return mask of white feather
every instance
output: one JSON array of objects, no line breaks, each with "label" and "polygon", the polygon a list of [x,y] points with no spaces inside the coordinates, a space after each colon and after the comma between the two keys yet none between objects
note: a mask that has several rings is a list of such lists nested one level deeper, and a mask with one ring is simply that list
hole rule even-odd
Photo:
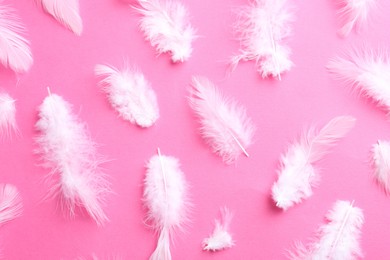
[{"label": "white feather", "polygon": [[10,133],[17,131],[16,119],[15,118],[16,111],[15,100],[6,93],[0,93],[0,136],[3,137],[8,137],[12,134]]},{"label": "white feather", "polygon": [[384,189],[387,194],[389,194],[390,192],[390,143],[389,141],[385,141],[377,140],[379,141],[375,144],[374,145],[372,151],[372,162],[375,169],[375,177],[377,181]]},{"label": "white feather", "polygon": [[369,16],[370,12],[376,4],[376,0],[340,0],[341,9],[339,11],[341,18],[342,22],[342,26],[338,32],[343,36],[347,36],[351,32],[353,28],[359,29],[362,25],[366,24]]},{"label": "white feather", "polygon": [[318,234],[318,241],[311,243],[307,248],[300,243],[299,242],[295,253],[290,252],[290,259],[299,260],[321,260],[325,259],[334,260],[342,260],[346,259],[351,260],[363,257],[359,242],[362,227],[364,220],[363,212],[360,208],[354,207],[352,202],[339,200],[334,205],[332,210],[328,212],[326,218],[328,222],[327,224],[320,227]]},{"label": "white feather", "polygon": [[215,227],[213,233],[208,238],[204,239],[203,244],[203,250],[212,251],[216,251],[228,248],[234,246],[234,242],[230,233],[229,232],[229,228],[232,218],[232,213],[225,207],[226,208],[221,208],[221,221],[217,220],[215,220]]},{"label": "white feather", "polygon": [[293,20],[293,14],[287,0],[251,0],[249,6],[243,7],[239,13],[237,25],[235,25],[235,31],[240,44],[239,54],[234,56],[231,61],[233,70],[240,61],[246,61],[255,60],[257,70],[263,78],[271,76],[279,78],[281,74],[289,70],[293,64],[290,58],[290,48],[284,42],[291,34],[291,23]]},{"label": "white feather", "polygon": [[151,45],[157,50],[158,54],[166,53],[170,53],[172,62],[182,62],[188,60],[192,52],[192,41],[196,38],[194,29],[189,22],[189,15],[187,9],[181,2],[168,0],[138,0],[140,7],[134,7],[143,17],[141,18],[140,27],[145,36],[146,40],[150,41]]},{"label": "white feather", "polygon": [[98,225],[102,225],[108,220],[102,208],[103,201],[106,194],[109,190],[109,185],[99,167],[99,158],[96,152],[95,144],[90,138],[87,133],[85,124],[80,122],[78,118],[72,114],[71,107],[61,96],[51,94],[44,99],[42,104],[39,108],[39,119],[35,125],[40,134],[37,138],[37,142],[40,146],[37,152],[42,155],[44,162],[44,166],[51,168],[52,170],[51,174],[57,182],[52,188],[51,192],[58,196],[66,210],[68,210],[72,218],[75,214],[75,207],[83,207],[89,215],[95,220]]},{"label": "white feather", "polygon": [[338,57],[331,60],[327,66],[328,70],[334,75],[337,80],[342,80],[358,89],[361,92],[375,101],[380,106],[385,108],[390,113],[390,59],[389,54],[385,51],[375,51],[364,48],[361,51],[355,50],[347,54],[345,58]]},{"label": "white feather", "polygon": [[81,35],[83,28],[82,20],[80,16],[79,5],[79,0],[36,0],[42,6],[44,10],[52,16],[59,22],[72,31],[77,35]]},{"label": "white feather", "polygon": [[307,132],[302,134],[300,140],[294,143],[288,148],[287,153],[282,156],[281,161],[281,168],[278,173],[278,179],[274,184],[272,188],[272,199],[276,202],[276,206],[285,210],[305,199],[309,198],[312,194],[312,187],[316,185],[319,181],[318,170],[313,164],[320,160],[336,143],[340,139],[346,135],[355,124],[355,118],[348,116],[341,116],[333,119],[318,132],[314,127],[310,128]]},{"label": "white feather", "polygon": [[202,136],[211,147],[215,153],[222,157],[223,161],[227,163],[231,163],[235,161],[242,152],[248,156],[246,149],[251,144],[255,128],[250,118],[247,117],[245,108],[241,106],[234,100],[223,97],[218,89],[208,79],[201,77],[192,77],[192,86],[189,101],[191,107],[199,118],[201,126],[200,131]]},{"label": "white feather", "polygon": [[23,209],[23,207],[22,200],[16,187],[12,185],[8,184],[0,184],[0,225],[1,225],[16,218],[17,217],[21,216]]},{"label": "white feather", "polygon": [[27,72],[33,64],[32,54],[30,49],[29,42],[23,35],[25,32],[25,27],[15,13],[14,9],[7,6],[0,2],[0,60],[3,65],[10,68],[16,72]]},{"label": "white feather", "polygon": [[95,70],[96,75],[105,78],[99,83],[107,94],[109,101],[114,109],[118,111],[118,112],[123,119],[129,121],[142,127],[149,127],[153,125],[159,117],[159,111],[156,94],[151,87],[149,82],[145,79],[143,74],[134,69],[132,70],[126,68],[121,71],[115,68],[103,65],[96,65]]},{"label": "white feather", "polygon": [[169,247],[171,236],[176,229],[181,227],[187,218],[187,212],[189,204],[187,192],[188,189],[184,174],[180,169],[179,161],[174,157],[161,155],[159,150],[159,155],[154,156],[148,161],[146,175],[144,183],[144,202],[148,209],[147,221],[152,223],[152,227],[159,233],[159,237],[156,249],[151,256],[149,260],[171,260],[171,255]]}]

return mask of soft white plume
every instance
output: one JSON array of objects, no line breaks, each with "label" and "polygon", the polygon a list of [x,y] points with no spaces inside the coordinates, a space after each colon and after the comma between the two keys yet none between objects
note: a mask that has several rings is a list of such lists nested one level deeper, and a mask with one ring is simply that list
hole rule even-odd
[{"label": "soft white plume", "polygon": [[215,153],[222,157],[223,161],[227,163],[231,163],[235,161],[239,155],[243,153],[249,156],[246,150],[248,146],[252,143],[252,139],[254,134],[255,128],[250,118],[247,116],[245,108],[241,106],[234,100],[223,97],[219,90],[208,79],[201,77],[193,77],[191,85],[189,103],[191,107],[199,118],[201,126],[200,131],[202,136],[211,147]]},{"label": "soft white plume", "polygon": [[276,202],[276,206],[285,210],[297,203],[301,203],[305,199],[309,198],[312,194],[312,187],[316,185],[319,179],[318,170],[313,164],[320,160],[336,143],[336,142],[347,134],[355,124],[355,118],[348,116],[341,116],[333,119],[318,132],[313,126],[307,131],[303,133],[300,139],[291,145],[281,159],[281,168],[278,172],[278,179],[274,184],[272,188],[272,199]]},{"label": "soft white plume", "polygon": [[377,143],[373,145],[372,154],[372,162],[375,169],[375,177],[377,181],[384,189],[387,194],[389,194],[390,192],[390,142],[388,141],[384,141],[378,140],[378,142]]},{"label": "soft white plume", "polygon": [[239,54],[235,55],[232,59],[231,64],[234,69],[240,61],[245,61],[256,60],[256,68],[263,78],[270,76],[280,78],[281,74],[289,70],[293,64],[290,58],[290,48],[284,42],[291,34],[291,23],[293,20],[293,13],[289,5],[287,0],[251,0],[250,5],[241,9],[238,15],[238,21],[235,27],[235,31],[240,44]]},{"label": "soft white plume", "polygon": [[0,60],[3,65],[10,68],[16,72],[27,72],[33,64],[33,59],[29,44],[29,42],[23,35],[26,31],[24,26],[21,22],[19,18],[15,13],[14,9],[7,6],[2,2],[0,2]]},{"label": "soft white plume", "polygon": [[364,47],[360,50],[356,49],[347,54],[345,58],[337,57],[330,61],[327,66],[328,70],[334,75],[336,79],[344,81],[348,84],[356,88],[367,96],[375,101],[380,106],[385,108],[387,112],[390,112],[390,57],[386,50],[376,51]]},{"label": "soft white plume", "polygon": [[82,20],[80,16],[79,5],[79,0],[36,0],[43,8],[46,12],[53,16],[56,20],[72,31],[77,35],[81,35],[83,28]]},{"label": "soft white plume", "polygon": [[185,6],[180,1],[164,0],[138,0],[140,7],[134,7],[142,16],[140,24],[140,28],[144,33],[146,40],[150,41],[151,45],[157,50],[158,54],[166,53],[170,53],[172,62],[182,62],[188,60],[192,52],[192,41],[196,38],[194,29],[189,22],[189,15]]},{"label": "soft white plume", "polygon": [[6,93],[0,93],[0,137],[9,137],[11,134],[11,132],[17,131],[16,118],[15,120],[16,111],[15,100]]},{"label": "soft white plume", "polygon": [[215,227],[213,233],[208,238],[204,239],[203,244],[203,250],[212,251],[216,251],[228,248],[234,246],[234,242],[230,233],[229,232],[229,227],[233,216],[229,209],[225,207],[221,209],[221,221],[217,220],[215,220]]},{"label": "soft white plume", "polygon": [[22,215],[23,207],[22,200],[16,187],[12,185],[8,184],[0,184],[0,225],[1,225]]},{"label": "soft white plume", "polygon": [[353,202],[339,200],[334,204],[333,208],[326,216],[328,223],[325,225],[321,226],[318,232],[318,240],[313,242],[307,247],[300,243],[298,243],[295,252],[290,252],[290,259],[299,260],[321,260],[325,259],[332,260],[340,260],[345,259],[352,260],[364,257],[363,256],[359,241],[361,234],[361,230],[364,220],[363,211],[359,208],[353,206]]},{"label": "soft white plume", "polygon": [[149,127],[153,125],[159,117],[159,111],[156,94],[151,87],[149,82],[145,79],[144,75],[135,69],[132,70],[128,68],[121,70],[119,70],[113,67],[102,65],[96,65],[95,70],[95,74],[104,78],[100,83],[106,93],[107,93],[108,99],[114,109],[117,110],[121,117],[125,120],[129,121],[142,127]]},{"label": "soft white plume", "polygon": [[58,95],[50,94],[44,100],[39,109],[39,119],[36,124],[36,128],[40,133],[36,140],[39,145],[37,152],[41,154],[44,161],[44,166],[52,169],[51,175],[56,183],[52,188],[51,193],[59,197],[64,208],[73,218],[76,207],[82,207],[95,220],[98,225],[102,225],[108,220],[102,208],[103,201],[106,194],[109,190],[109,185],[104,175],[99,168],[100,159],[96,152],[96,146],[87,133],[85,124],[81,122],[71,111],[71,105]]},{"label": "soft white plume", "polygon": [[159,236],[157,246],[149,260],[171,260],[171,255],[169,245],[172,234],[176,229],[181,227],[187,218],[187,212],[189,204],[188,195],[188,188],[184,174],[181,170],[178,159],[174,157],[161,155],[158,149],[158,155],[152,156],[147,165],[147,170],[144,185],[144,202],[148,209],[147,222],[150,222],[153,228],[158,232]]},{"label": "soft white plume", "polygon": [[363,25],[367,23],[368,18],[371,11],[376,4],[376,0],[341,0],[340,3],[341,7],[339,11],[341,18],[342,22],[342,26],[338,32],[343,36],[347,36],[351,32],[353,28],[358,29]]}]

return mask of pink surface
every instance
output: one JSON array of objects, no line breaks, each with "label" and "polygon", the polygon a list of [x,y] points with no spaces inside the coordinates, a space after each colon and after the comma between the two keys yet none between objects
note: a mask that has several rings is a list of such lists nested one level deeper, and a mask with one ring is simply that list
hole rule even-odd
[{"label": "pink surface", "polygon": [[[0,145],[0,162],[1,182],[15,184],[20,191],[24,202],[24,215],[2,227],[0,234],[5,259],[73,259],[80,256],[90,258],[93,253],[101,259],[116,255],[128,259],[147,259],[155,248],[157,236],[142,223],[146,213],[141,201],[145,162],[160,148],[164,154],[178,157],[188,181],[193,205],[190,222],[183,232],[178,232],[171,250],[174,259],[285,259],[285,253],[298,239],[306,243],[324,221],[324,215],[338,199],[355,200],[355,205],[363,209],[366,221],[363,227],[361,243],[366,259],[387,259],[390,252],[390,214],[389,199],[374,182],[369,160],[371,146],[379,139],[390,139],[390,125],[385,114],[368,100],[361,98],[342,83],[333,81],[324,68],[329,58],[341,53],[352,45],[364,42],[373,47],[390,45],[388,29],[390,22],[390,2],[385,0],[377,1],[381,7],[373,16],[373,22],[359,34],[353,33],[346,39],[339,38],[336,33],[338,27],[335,0],[296,1],[297,11],[294,33],[289,42],[295,67],[289,72],[282,75],[282,80],[264,80],[256,73],[252,62],[240,64],[230,76],[226,78],[226,64],[230,56],[237,52],[238,46],[232,35],[232,25],[235,20],[233,11],[236,7],[248,4],[246,0],[198,1],[181,0],[189,9],[193,24],[201,37],[194,42],[194,52],[189,61],[182,64],[172,64],[168,55],[157,56],[138,29],[139,16],[129,8],[128,2],[117,0],[80,0],[80,6],[84,27],[83,35],[78,38],[37,7],[33,0],[6,0],[18,13],[27,28],[35,63],[28,74],[16,76],[9,70],[0,67],[0,86],[17,99],[17,120],[21,136]],[[38,157],[33,154],[37,108],[47,94],[46,86],[70,102],[81,119],[86,122],[93,139],[100,145],[98,151],[110,160],[102,166],[110,177],[114,193],[109,195],[106,210],[110,222],[101,229],[87,216],[77,216],[74,221],[63,217],[56,200],[42,201],[48,189],[42,179],[49,171],[38,166]],[[322,180],[311,198],[285,212],[277,210],[270,197],[270,189],[275,180],[280,156],[302,128],[312,123],[324,124],[333,117],[348,114],[357,117],[357,125],[320,164]],[[228,166],[207,147],[198,133],[198,124],[187,103],[188,87],[192,75],[206,76],[217,84],[227,96],[231,96],[247,107],[249,115],[256,124],[255,144],[248,149],[250,157],[241,156],[235,165]],[[103,93],[98,87],[93,71],[94,64],[105,63],[121,68],[124,60],[137,65],[151,83],[157,94],[160,107],[161,117],[151,129],[141,129],[120,119],[109,105]],[[212,232],[214,218],[218,216],[220,206],[226,206],[235,212],[231,228],[237,246],[223,252],[211,253],[201,251],[201,241]]]}]

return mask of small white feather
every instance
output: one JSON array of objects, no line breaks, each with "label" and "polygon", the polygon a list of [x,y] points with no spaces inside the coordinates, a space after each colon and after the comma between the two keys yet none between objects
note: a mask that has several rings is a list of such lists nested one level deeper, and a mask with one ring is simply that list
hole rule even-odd
[{"label": "small white feather", "polygon": [[15,13],[14,9],[7,6],[0,2],[0,60],[3,65],[10,68],[16,72],[27,72],[31,67],[33,63],[33,59],[29,44],[29,42],[23,35],[25,32],[25,27]]},{"label": "small white feather", "polygon": [[4,225],[3,224],[16,218],[17,217],[21,216],[23,209],[23,207],[22,200],[16,187],[12,185],[8,184],[0,184],[0,225]]},{"label": "small white feather", "polygon": [[337,80],[342,80],[356,88],[367,96],[375,101],[380,106],[385,108],[387,112],[390,112],[390,57],[387,51],[374,51],[367,48],[363,47],[361,51],[355,49],[355,50],[347,54],[345,58],[339,57],[334,58],[328,63],[327,67],[330,73],[334,75]]},{"label": "small white feather", "polygon": [[229,232],[229,227],[233,216],[229,209],[225,207],[221,209],[221,221],[217,220],[215,220],[215,227],[213,233],[208,238],[204,239],[203,244],[203,250],[212,251],[216,251],[229,248],[233,246],[234,246],[234,242],[232,238],[232,236]]},{"label": "small white feather", "polygon": [[81,35],[83,28],[82,20],[80,16],[79,5],[79,0],[36,0],[43,8],[44,10],[52,16],[59,22],[72,31],[77,35]]},{"label": "small white feather", "polygon": [[384,141],[378,140],[378,142],[377,143],[373,145],[372,154],[372,162],[375,169],[375,173],[374,175],[377,181],[384,189],[387,194],[389,194],[390,192],[390,142],[388,141]]},{"label": "small white feather", "polygon": [[276,202],[276,206],[285,210],[311,196],[313,192],[312,187],[319,183],[318,169],[313,164],[320,160],[323,156],[329,152],[330,148],[334,146],[336,142],[347,134],[355,124],[356,119],[349,116],[341,116],[333,119],[318,132],[314,127],[310,128],[307,132],[303,133],[299,141],[295,142],[288,148],[287,153],[282,156],[281,161],[281,168],[278,172],[278,179],[274,184],[272,188],[272,198]]},{"label": "small white feather", "polygon": [[240,44],[239,54],[233,57],[231,63],[233,70],[240,61],[246,61],[255,60],[257,70],[263,78],[270,76],[280,78],[281,74],[291,69],[293,64],[290,58],[290,48],[284,42],[291,34],[291,23],[293,20],[293,13],[289,5],[287,0],[251,0],[250,5],[241,9],[238,16],[238,21],[235,27],[235,31]]},{"label": "small white feather", "polygon": [[17,131],[16,118],[15,120],[16,111],[15,100],[6,93],[0,93],[0,136],[3,137],[8,137],[12,134],[10,133]]},{"label": "small white feather", "polygon": [[302,243],[298,243],[295,252],[290,252],[290,259],[299,260],[320,260],[324,259],[333,260],[340,260],[345,259],[352,260],[364,257],[363,256],[359,241],[361,234],[361,228],[364,222],[364,216],[361,209],[353,206],[353,202],[339,200],[334,204],[333,208],[326,216],[328,223],[325,225],[321,226],[318,232],[318,241],[313,242],[306,248]]},{"label": "small white feather", "polygon": [[145,79],[144,75],[135,69],[131,70],[127,68],[120,70],[113,67],[102,65],[95,65],[95,74],[104,78],[100,83],[103,89],[107,94],[109,101],[114,109],[117,110],[121,117],[125,120],[129,121],[142,127],[149,127],[153,125],[159,117],[159,111],[156,94],[151,87],[149,82]]},{"label": "small white feather", "polygon": [[254,125],[251,120],[247,115],[244,107],[239,105],[236,101],[223,97],[219,90],[208,79],[201,77],[193,77],[191,85],[189,103],[191,107],[199,118],[201,126],[200,131],[202,136],[211,147],[213,152],[221,156],[224,162],[229,164],[235,161],[242,152],[248,156],[246,149],[251,144],[255,129]]},{"label": "small white feather", "polygon": [[194,29],[189,22],[189,15],[187,9],[181,2],[168,0],[138,0],[140,7],[134,7],[142,16],[140,24],[140,28],[144,33],[146,40],[150,41],[151,45],[157,50],[158,54],[166,53],[170,53],[172,62],[182,62],[188,60],[192,53],[192,41],[196,38]]},{"label": "small white feather", "polygon": [[102,208],[104,202],[104,198],[109,189],[109,185],[105,176],[99,168],[99,157],[96,153],[95,143],[91,139],[87,133],[85,124],[81,122],[71,111],[71,105],[58,95],[51,94],[44,99],[39,109],[39,119],[36,124],[36,128],[40,133],[36,140],[39,145],[38,153],[41,154],[44,161],[44,166],[51,168],[52,170],[51,174],[57,183],[52,187],[51,194],[58,196],[65,210],[69,212],[72,218],[74,216],[76,207],[82,207],[95,220],[98,225],[102,225],[108,220]]},{"label": "small white feather", "polygon": [[161,155],[158,149],[159,155],[152,156],[147,165],[147,170],[144,185],[144,202],[148,209],[147,221],[151,223],[153,228],[159,233],[159,237],[156,249],[151,256],[149,260],[171,260],[171,255],[169,245],[172,234],[177,228],[181,228],[183,224],[187,219],[187,213],[189,205],[188,194],[188,186],[185,179],[184,173],[181,171],[178,159],[174,157]]}]

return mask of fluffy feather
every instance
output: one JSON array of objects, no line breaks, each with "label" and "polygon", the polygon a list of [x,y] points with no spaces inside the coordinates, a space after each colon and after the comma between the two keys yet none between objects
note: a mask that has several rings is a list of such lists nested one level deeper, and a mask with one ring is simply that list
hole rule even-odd
[{"label": "fluffy feather", "polygon": [[29,42],[23,35],[25,32],[25,28],[15,13],[14,9],[7,6],[2,2],[0,2],[0,60],[3,65],[10,68],[16,72],[27,72],[33,64],[32,54],[30,49]]},{"label": "fluffy feather", "polygon": [[142,16],[140,24],[140,28],[144,33],[146,40],[150,41],[151,45],[157,50],[158,54],[165,53],[170,53],[172,62],[182,62],[188,60],[192,52],[192,41],[196,38],[194,29],[189,22],[189,15],[187,9],[180,2],[168,0],[138,0],[140,7],[134,7]]},{"label": "fluffy feather", "polygon": [[188,205],[187,189],[188,189],[184,175],[180,168],[178,159],[174,157],[161,155],[158,149],[159,155],[152,156],[147,165],[147,170],[144,185],[144,201],[148,209],[147,221],[152,223],[152,227],[159,233],[159,237],[156,249],[151,256],[149,260],[171,260],[171,255],[169,247],[170,239],[174,230],[181,227],[186,219]]},{"label": "fluffy feather", "polygon": [[338,32],[343,36],[347,36],[351,32],[353,28],[359,29],[362,25],[366,24],[370,12],[375,5],[377,0],[340,0],[341,8],[339,11],[341,18],[342,22],[342,26]]},{"label": "fluffy feather", "polygon": [[363,257],[359,242],[362,227],[364,220],[363,211],[359,208],[353,206],[353,202],[345,201],[337,201],[334,205],[332,210],[326,216],[328,223],[320,227],[318,234],[318,241],[311,243],[308,248],[299,243],[294,253],[291,252],[290,259],[299,260],[307,259],[308,260],[323,260],[321,259],[337,260],[346,259],[351,260]]},{"label": "fluffy feather", "polygon": [[345,58],[337,57],[331,60],[327,66],[328,70],[334,75],[337,80],[342,80],[356,88],[367,96],[373,99],[380,106],[385,108],[387,112],[390,112],[390,89],[389,85],[390,79],[390,59],[389,54],[385,51],[374,51],[363,47],[361,51],[355,50],[347,54]]},{"label": "fluffy feather", "polygon": [[377,181],[384,189],[387,194],[389,194],[390,192],[390,143],[389,141],[385,141],[377,140],[379,141],[375,144],[374,145],[372,151],[372,162],[375,169],[375,177]]},{"label": "fluffy feather", "polygon": [[15,100],[6,93],[0,93],[0,136],[3,137],[9,137],[12,131],[17,131],[17,129],[15,115],[16,113]]},{"label": "fluffy feather", "polygon": [[319,179],[318,170],[313,164],[320,160],[325,154],[329,152],[330,148],[335,145],[337,141],[346,135],[355,124],[355,118],[348,116],[341,116],[333,119],[318,132],[314,127],[310,128],[307,132],[302,134],[300,140],[291,145],[285,154],[281,157],[281,168],[278,173],[278,179],[274,184],[272,188],[272,198],[276,202],[276,206],[285,210],[294,205],[301,202],[305,199],[309,198],[312,194],[312,186],[316,185]]},{"label": "fluffy feather", "polygon": [[149,82],[144,78],[143,74],[135,70],[131,70],[127,68],[121,71],[113,67],[102,65],[97,65],[95,68],[95,75],[105,78],[100,83],[104,90],[107,94],[109,101],[114,109],[117,110],[121,117],[125,120],[129,121],[142,127],[149,127],[153,125],[159,117],[159,112],[156,94],[150,86]]},{"label": "fluffy feather", "polygon": [[102,208],[103,201],[106,194],[109,190],[109,185],[99,167],[99,157],[96,153],[95,143],[90,138],[87,133],[85,124],[81,123],[77,117],[72,114],[71,107],[62,97],[54,94],[49,94],[44,100],[39,109],[39,119],[35,125],[40,134],[37,138],[37,142],[39,145],[37,152],[41,154],[45,163],[43,165],[52,169],[51,175],[54,175],[57,182],[52,189],[51,192],[60,197],[63,206],[69,211],[71,216],[75,216],[75,207],[83,207],[90,216],[95,220],[98,225],[102,225],[108,220]]},{"label": "fluffy feather", "polygon": [[44,10],[52,16],[59,22],[72,31],[77,35],[81,35],[83,28],[82,20],[80,16],[79,5],[79,0],[36,0],[43,8]]},{"label": "fluffy feather", "polygon": [[23,207],[22,200],[16,187],[12,185],[8,184],[0,184],[0,225],[1,225],[16,218],[17,217],[21,216],[23,209]]},{"label": "fluffy feather", "polygon": [[284,44],[285,39],[291,35],[291,23],[293,20],[293,14],[288,5],[287,0],[251,0],[251,4],[247,7],[243,7],[239,13],[238,21],[235,27],[235,31],[240,44],[239,54],[233,57],[231,63],[233,70],[240,61],[246,61],[255,60],[257,70],[263,78],[270,76],[280,78],[281,74],[289,70],[293,64],[290,58],[290,48]]},{"label": "fluffy feather", "polygon": [[215,153],[222,157],[223,161],[227,163],[231,163],[235,161],[242,152],[248,156],[246,149],[251,144],[255,128],[251,120],[247,117],[245,108],[239,105],[234,100],[223,97],[217,88],[208,79],[201,77],[192,77],[192,86],[189,101],[191,107],[200,119],[201,126],[200,131],[202,136],[211,147]]},{"label": "fluffy feather", "polygon": [[217,220],[215,220],[215,227],[213,232],[210,237],[204,239],[203,244],[203,250],[212,251],[216,251],[228,248],[234,246],[234,242],[231,235],[228,230],[229,230],[230,223],[232,219],[232,213],[225,207],[226,208],[221,208],[221,221]]}]

